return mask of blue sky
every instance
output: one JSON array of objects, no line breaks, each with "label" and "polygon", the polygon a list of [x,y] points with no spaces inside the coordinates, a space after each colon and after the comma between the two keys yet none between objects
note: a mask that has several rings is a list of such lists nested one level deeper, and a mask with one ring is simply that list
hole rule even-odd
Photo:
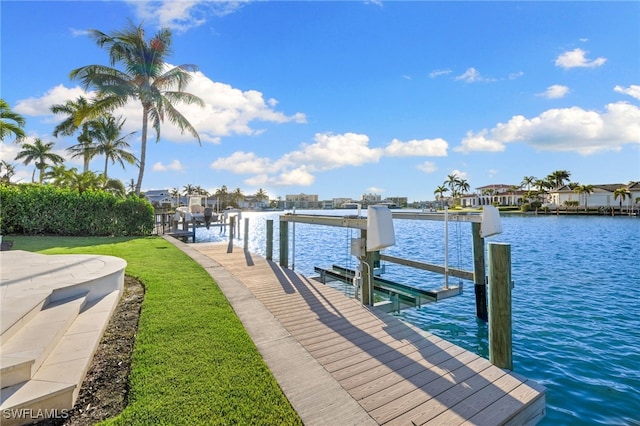
[{"label": "blue sky", "polygon": [[[68,78],[70,70],[88,64],[107,64],[107,54],[85,35],[88,28],[109,32],[125,28],[128,19],[143,23],[150,36],[162,25],[173,29],[171,64],[196,64],[199,69],[187,90],[203,98],[207,107],[179,106],[201,135],[202,144],[165,122],[159,143],[149,142],[143,190],[199,185],[211,191],[223,185],[250,194],[262,187],[272,198],[289,194],[318,194],[321,200],[337,197],[359,198],[363,193],[408,197],[410,201],[434,199],[434,191],[452,172],[467,180],[472,188],[493,184],[519,184],[525,175],[542,178],[556,170],[569,170],[572,180],[585,184],[618,183],[640,180],[640,2],[455,2],[341,1],[282,2],[10,1],[1,2],[0,96],[27,119],[27,135],[55,142],[59,153],[76,142],[75,137],[55,138],[50,133],[61,118],[50,115],[48,107],[84,94],[80,86]],[[127,117],[126,131],[140,130],[140,107],[134,102],[115,113]],[[126,182],[138,175],[133,166],[125,170],[110,165],[110,175]],[[5,142],[0,153],[2,160],[12,161],[20,147]],[[16,178],[29,181],[34,166],[20,167]],[[104,161],[96,157],[90,169],[101,172]],[[133,153],[139,152],[139,138],[131,139]],[[68,164],[82,169],[80,159],[69,159]]]}]

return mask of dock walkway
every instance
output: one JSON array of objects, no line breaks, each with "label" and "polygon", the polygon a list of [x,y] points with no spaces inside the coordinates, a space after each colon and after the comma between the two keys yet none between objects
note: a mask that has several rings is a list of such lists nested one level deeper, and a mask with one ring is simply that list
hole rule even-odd
[{"label": "dock walkway", "polygon": [[545,388],[535,382],[494,366],[487,360],[435,336],[409,325],[386,313],[367,307],[335,290],[237,247],[229,254],[225,243],[184,244],[174,238],[164,237],[205,267],[226,295],[292,405],[306,425],[446,425],[467,424],[490,425],[532,425],[541,420],[545,411]]}]

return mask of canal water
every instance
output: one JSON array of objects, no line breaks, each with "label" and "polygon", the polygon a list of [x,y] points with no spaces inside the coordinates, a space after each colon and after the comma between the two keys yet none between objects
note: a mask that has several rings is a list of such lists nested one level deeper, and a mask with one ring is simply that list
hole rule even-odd
[{"label": "canal water", "polygon": [[[506,215],[502,217],[503,233],[485,240],[511,244],[513,290],[512,294],[514,371],[547,386],[547,414],[541,425],[640,425],[640,219],[635,217]],[[466,291],[460,296],[403,311],[397,316],[432,333],[488,358],[488,330],[486,324],[476,319],[473,282],[462,281]],[[353,267],[357,261],[350,254],[350,239],[358,236],[360,231],[299,223],[289,229],[290,243],[289,266],[306,276],[314,276],[314,266],[329,267],[333,264]],[[444,264],[444,223],[435,221],[394,220],[396,245],[384,250],[386,254],[436,264]],[[280,212],[242,214],[240,238],[235,244],[242,247],[245,219],[249,219],[249,250],[264,256],[266,249],[266,219],[274,219],[274,260],[278,259],[278,231]],[[451,267],[472,270],[471,224],[452,221],[449,225],[448,263]],[[443,276],[384,262],[384,278],[429,289],[443,287]],[[196,242],[227,240],[228,236],[217,228],[201,229],[197,231]],[[356,212],[343,210],[298,211],[305,214],[328,214],[342,216]],[[450,278],[449,285],[458,285],[458,278]]]}]

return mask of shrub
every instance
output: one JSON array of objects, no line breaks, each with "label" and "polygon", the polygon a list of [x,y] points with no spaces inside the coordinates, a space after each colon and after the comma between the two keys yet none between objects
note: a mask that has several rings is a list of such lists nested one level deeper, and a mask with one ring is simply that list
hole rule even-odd
[{"label": "shrub", "polygon": [[122,199],[103,191],[86,191],[82,193],[65,188],[59,188],[48,185],[30,184],[0,185],[0,234],[51,235],[84,236],[141,236],[150,234],[154,225],[154,212],[152,207],[146,200],[135,197]]}]

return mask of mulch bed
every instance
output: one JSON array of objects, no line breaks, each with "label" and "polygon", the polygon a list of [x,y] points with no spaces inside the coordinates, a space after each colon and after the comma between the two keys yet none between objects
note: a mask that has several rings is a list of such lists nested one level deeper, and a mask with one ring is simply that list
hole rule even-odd
[{"label": "mulch bed", "polygon": [[35,423],[40,426],[66,425],[81,426],[92,425],[100,421],[117,415],[126,407],[129,389],[128,380],[131,363],[131,358],[137,330],[141,307],[144,296],[144,288],[140,282],[126,275],[123,294],[112,316],[96,352],[73,409],[69,411],[67,419],[49,419]]}]

